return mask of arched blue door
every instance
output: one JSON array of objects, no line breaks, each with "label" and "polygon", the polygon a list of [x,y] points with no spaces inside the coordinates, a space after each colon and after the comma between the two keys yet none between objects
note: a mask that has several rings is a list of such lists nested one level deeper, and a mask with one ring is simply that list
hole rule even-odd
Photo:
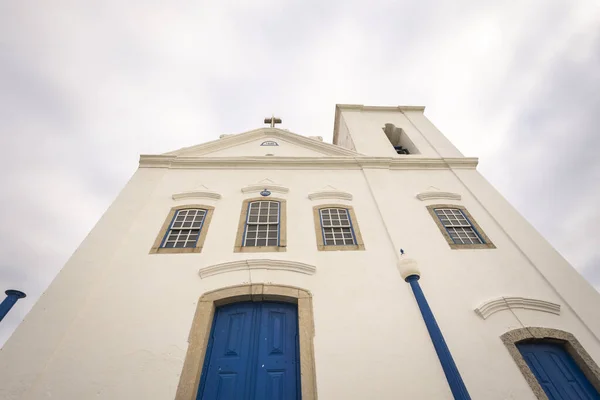
[{"label": "arched blue door", "polygon": [[291,400],[300,399],[297,306],[293,304],[266,302],[246,302],[223,306],[216,309],[197,398],[204,400],[235,400],[240,399]]},{"label": "arched blue door", "polygon": [[518,343],[517,347],[521,353],[527,364],[544,390],[550,400],[591,400],[600,399],[600,394],[595,389],[572,358],[567,352],[562,344],[558,343],[544,342],[532,342],[528,343]]}]

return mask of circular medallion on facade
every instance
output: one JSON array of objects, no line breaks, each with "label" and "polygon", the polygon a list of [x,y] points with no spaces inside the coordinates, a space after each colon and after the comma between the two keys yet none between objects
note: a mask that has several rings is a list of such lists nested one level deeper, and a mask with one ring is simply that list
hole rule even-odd
[{"label": "circular medallion on facade", "polygon": [[260,195],[265,196],[265,197],[270,195],[272,193],[265,188],[264,190],[260,192]]}]

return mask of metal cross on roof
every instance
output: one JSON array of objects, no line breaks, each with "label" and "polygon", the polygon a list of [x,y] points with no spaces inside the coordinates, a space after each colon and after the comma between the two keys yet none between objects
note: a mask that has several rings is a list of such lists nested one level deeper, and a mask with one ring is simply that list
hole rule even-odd
[{"label": "metal cross on roof", "polygon": [[283,121],[279,118],[274,117],[274,115],[270,118],[265,118],[264,121],[265,124],[270,124],[270,125],[271,128],[275,127],[275,124],[279,124]]}]

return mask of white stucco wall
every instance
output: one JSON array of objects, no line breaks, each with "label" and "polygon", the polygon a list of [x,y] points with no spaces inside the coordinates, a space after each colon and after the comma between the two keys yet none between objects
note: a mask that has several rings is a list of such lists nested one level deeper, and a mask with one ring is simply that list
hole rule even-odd
[{"label": "white stucco wall", "polygon": [[[398,248],[418,261],[423,275],[420,282],[473,399],[534,399],[533,394],[500,339],[501,334],[524,325],[558,328],[573,333],[597,362],[600,358],[599,327],[593,311],[600,306],[599,296],[503,199],[476,171],[463,169],[392,170],[385,168],[283,168],[273,164],[270,168],[198,169],[140,168],[0,353],[0,399],[173,399],[187,348],[187,341],[198,298],[207,291],[238,284],[260,282],[299,286],[312,292],[315,322],[314,344],[319,399],[452,399],[442,370],[408,284],[402,280],[396,268]],[[233,253],[242,200],[258,195],[240,189],[267,178],[290,189],[272,196],[287,199],[287,251],[282,253]],[[385,120],[403,128],[422,152],[418,157],[461,156],[423,117],[415,116],[413,128],[405,127],[406,115],[348,115],[349,132],[358,152],[370,155],[399,157],[378,152],[375,127]],[[170,208],[185,203],[215,206],[202,254],[148,254]],[[311,207],[321,203],[352,204],[366,247],[366,251],[317,252]],[[425,207],[437,203],[464,205],[498,248],[481,250],[451,250]],[[317,274],[307,275],[285,271],[263,270],[229,272],[200,279],[200,268],[229,261],[257,258],[292,260],[316,266]],[[499,312],[484,320],[473,312],[484,301],[502,296],[523,296],[561,304],[561,315],[524,310]],[[308,194],[329,185],[352,194],[353,200],[308,200]],[[172,194],[196,189],[200,184],[221,195],[221,199],[172,200]],[[461,195],[461,200],[419,200],[414,196],[432,186]],[[245,156],[254,149],[248,144],[223,150],[222,156]],[[280,147],[287,157],[294,147]]]}]

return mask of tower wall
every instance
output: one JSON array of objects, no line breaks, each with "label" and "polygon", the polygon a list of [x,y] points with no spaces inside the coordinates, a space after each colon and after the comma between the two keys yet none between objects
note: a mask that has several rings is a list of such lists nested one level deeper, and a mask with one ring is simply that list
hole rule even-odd
[{"label": "tower wall", "polygon": [[368,156],[381,157],[402,157],[397,155],[384,132],[385,124],[392,124],[397,128],[402,129],[418,149],[419,153],[411,156],[418,157],[439,157],[444,158],[463,157],[456,147],[423,115],[424,107],[379,107],[356,105],[337,105],[334,124],[334,143],[350,149],[348,143],[353,143],[356,151]]}]

